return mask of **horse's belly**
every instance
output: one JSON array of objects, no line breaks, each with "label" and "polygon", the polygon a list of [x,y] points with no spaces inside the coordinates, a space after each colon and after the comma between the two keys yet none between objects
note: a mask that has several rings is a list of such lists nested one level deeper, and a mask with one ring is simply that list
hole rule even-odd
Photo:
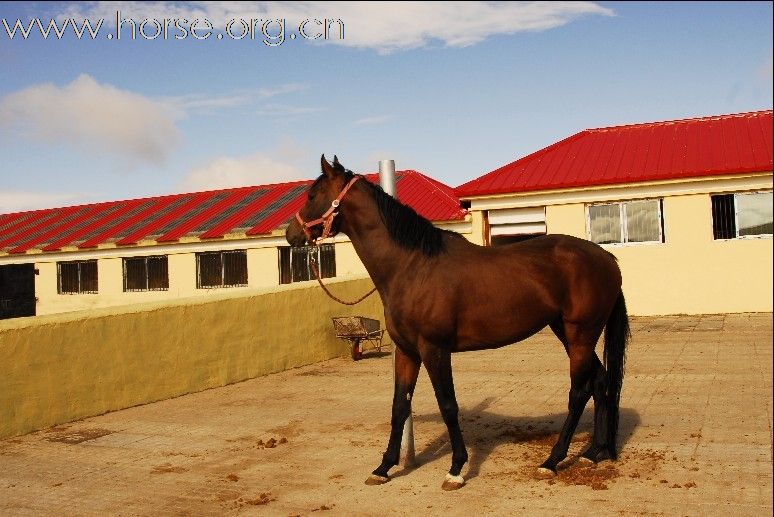
[{"label": "horse's belly", "polygon": [[466,351],[490,349],[497,348],[524,340],[538,332],[544,328],[557,317],[556,311],[546,307],[535,307],[528,313],[519,313],[515,311],[501,314],[492,314],[476,317],[460,318],[457,323],[457,336],[454,351]]}]

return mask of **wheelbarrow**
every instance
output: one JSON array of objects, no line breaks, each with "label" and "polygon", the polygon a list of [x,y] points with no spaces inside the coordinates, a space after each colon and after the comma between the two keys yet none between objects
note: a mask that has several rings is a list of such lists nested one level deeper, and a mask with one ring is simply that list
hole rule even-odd
[{"label": "wheelbarrow", "polygon": [[351,347],[351,355],[353,360],[359,360],[362,356],[366,343],[372,348],[380,352],[383,345],[383,335],[385,330],[380,328],[380,324],[379,320],[358,316],[349,316],[347,317],[333,317],[332,321],[337,338],[347,341]]}]

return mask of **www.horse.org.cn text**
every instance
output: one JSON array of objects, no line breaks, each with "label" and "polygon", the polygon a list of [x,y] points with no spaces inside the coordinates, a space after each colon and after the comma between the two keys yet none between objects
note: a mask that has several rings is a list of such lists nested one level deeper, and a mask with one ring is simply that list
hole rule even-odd
[{"label": "www.horse.org.cn text", "polygon": [[110,21],[110,27],[102,27],[106,20],[102,17],[95,22],[87,18],[80,20],[73,18],[42,20],[34,17],[24,23],[19,19],[13,20],[1,19],[2,29],[10,41],[16,38],[26,40],[33,37],[39,37],[45,40],[50,38],[59,40],[65,37],[74,37],[80,40],[96,40],[100,38],[119,41],[152,40],[183,40],[191,38],[198,40],[206,40],[213,38],[219,40],[245,40],[259,42],[271,47],[282,45],[288,40],[344,40],[345,34],[344,22],[340,19],[304,19],[297,23],[289,21],[285,18],[264,19],[260,18],[233,18],[218,27],[205,17],[192,20],[182,18],[146,18],[139,22],[116,11],[115,19]]}]

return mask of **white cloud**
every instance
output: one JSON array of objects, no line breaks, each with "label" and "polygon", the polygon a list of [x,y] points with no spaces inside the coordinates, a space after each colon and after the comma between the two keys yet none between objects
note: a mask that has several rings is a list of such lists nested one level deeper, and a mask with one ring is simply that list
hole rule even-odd
[{"label": "white cloud", "polygon": [[288,83],[288,84],[267,88],[263,88],[258,91],[258,94],[262,97],[266,98],[281,95],[302,91],[308,89],[308,85],[297,83]]},{"label": "white cloud", "polygon": [[193,191],[276,183],[304,179],[308,179],[308,174],[303,173],[294,166],[275,159],[263,153],[256,153],[251,155],[237,158],[231,157],[220,157],[205,165],[188,172],[180,186],[183,190]]},{"label": "white cloud", "polygon": [[30,191],[12,190],[2,190],[0,193],[0,214],[54,207],[66,206],[77,203],[84,203],[84,197],[90,197],[81,193],[54,193]]},{"label": "white cloud", "polygon": [[138,94],[117,88],[107,84],[100,84],[88,75],[82,75],[63,88],[52,84],[43,84],[29,87],[7,95],[0,100],[0,127],[20,131],[22,135],[56,144],[65,143],[79,148],[88,153],[102,153],[106,152],[133,161],[161,164],[180,140],[179,132],[173,122],[173,115],[164,104]]},{"label": "white cloud", "polygon": [[[184,117],[194,112],[199,113],[225,109],[242,107],[254,105],[257,99],[267,99],[278,96],[291,94],[308,89],[309,85],[298,83],[289,83],[282,85],[262,88],[257,90],[245,91],[237,91],[222,95],[215,96],[197,93],[158,98],[158,101],[165,105],[178,117]],[[279,104],[270,104],[264,107],[267,114],[290,114],[307,113],[320,110],[315,108],[294,108]]]},{"label": "white cloud", "polygon": [[252,98],[247,94],[233,94],[218,96],[210,96],[202,94],[189,94],[185,95],[159,98],[158,101],[164,105],[173,113],[178,117],[182,117],[193,111],[208,111],[218,109],[232,108],[246,105],[250,103]]},{"label": "white cloud", "polygon": [[390,121],[394,119],[394,116],[390,115],[383,115],[377,116],[366,117],[359,119],[354,122],[355,125],[376,125],[385,123]]},{"label": "white cloud", "polygon": [[[334,23],[331,27],[337,36],[327,42],[346,46],[374,49],[382,53],[421,47],[438,40],[448,47],[461,47],[476,44],[491,36],[528,31],[542,31],[562,26],[582,16],[593,15],[613,16],[613,11],[594,2],[173,2],[168,1],[151,3],[131,2],[99,2],[88,4],[69,4],[60,17],[88,18],[104,18],[107,24],[115,25],[116,11],[121,11],[122,19],[133,18],[138,24],[144,19],[165,19],[184,18],[190,21],[205,18],[221,31],[231,19],[286,20],[285,43],[302,20],[341,20],[344,25],[344,39],[338,39],[338,26]],[[322,28],[310,22],[307,32],[312,36]]]},{"label": "white cloud", "polygon": [[319,107],[311,107],[295,106],[283,104],[271,103],[273,104],[267,104],[261,107],[257,112],[257,115],[271,117],[284,117],[298,115],[303,115],[317,113],[325,110],[325,108]]}]

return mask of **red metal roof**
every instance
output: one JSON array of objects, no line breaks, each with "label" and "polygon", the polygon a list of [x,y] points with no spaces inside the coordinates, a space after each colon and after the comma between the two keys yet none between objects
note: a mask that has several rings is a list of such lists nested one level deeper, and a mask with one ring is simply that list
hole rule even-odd
[{"label": "red metal roof", "polygon": [[[306,192],[312,180],[229,189],[31,211],[0,215],[0,252],[19,254],[30,250],[57,251],[66,246],[74,246],[81,249],[97,247],[101,243],[114,243],[119,246],[135,244],[141,240],[152,240],[158,243],[173,242],[187,236],[196,236],[202,239],[222,238],[226,233],[243,232],[250,236],[269,234],[288,221],[306,200]],[[413,170],[397,171],[397,189],[399,199],[433,222],[464,220],[466,211],[461,208],[452,188]],[[368,174],[368,180],[378,184],[378,175]]]},{"label": "red metal roof", "polygon": [[591,129],[587,129],[455,188],[457,196],[466,198],[484,195],[638,182],[772,171],[772,110],[756,112]]}]

